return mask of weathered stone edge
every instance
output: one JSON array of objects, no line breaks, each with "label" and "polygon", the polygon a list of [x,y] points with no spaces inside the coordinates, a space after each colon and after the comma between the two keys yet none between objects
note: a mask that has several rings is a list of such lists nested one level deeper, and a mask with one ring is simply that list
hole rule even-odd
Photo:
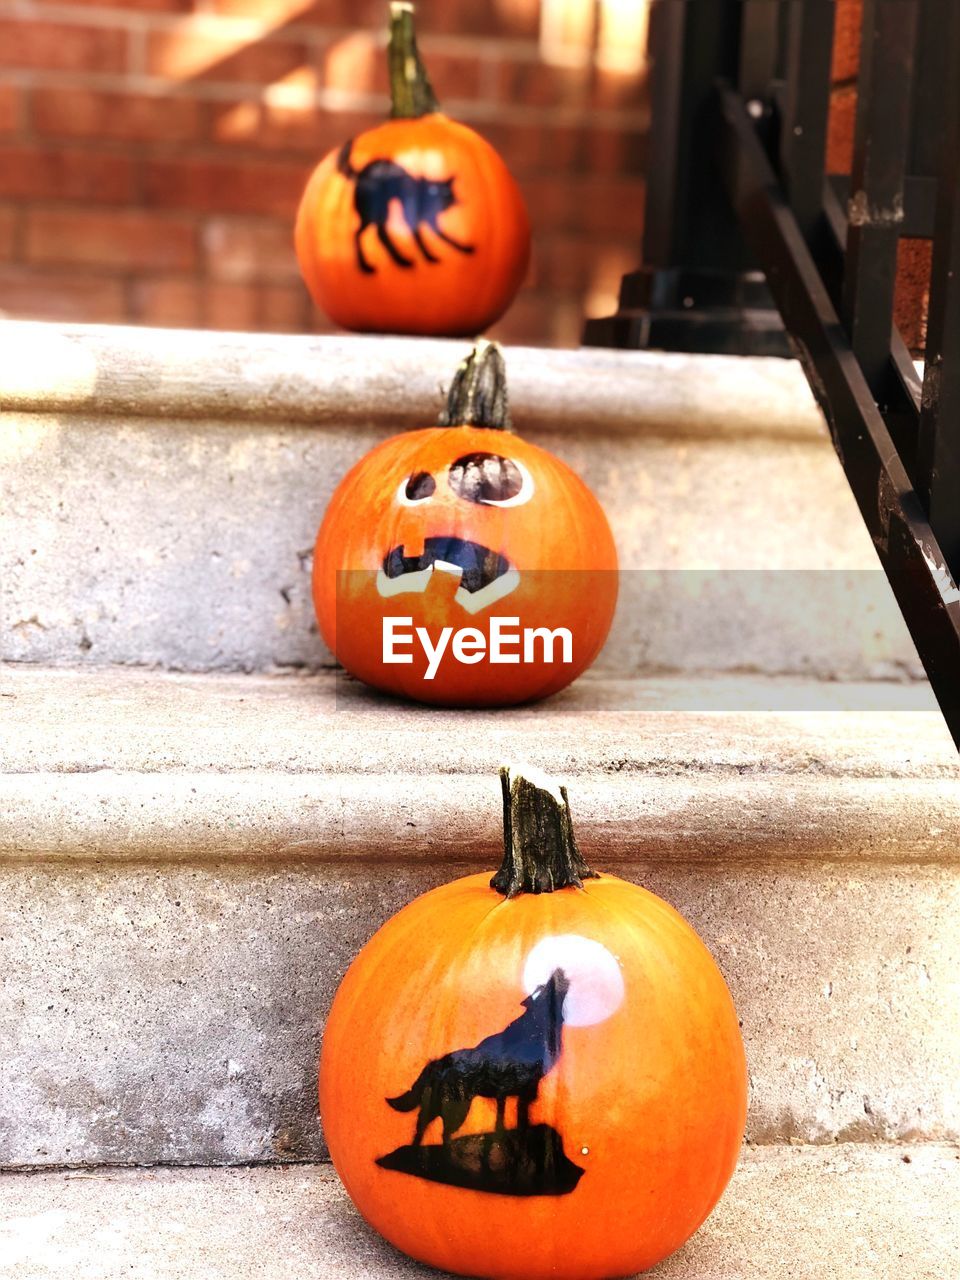
[{"label": "weathered stone edge", "polygon": [[[164,861],[242,859],[405,861],[411,859],[492,866],[501,841],[500,820],[490,778],[476,775],[265,773],[122,773],[101,770],[91,773],[22,773],[0,777],[0,860],[118,859]],[[697,778],[650,775],[631,776],[582,773],[576,779],[576,816],[579,839],[589,860],[602,869],[628,859],[682,862],[793,860],[955,863],[960,855],[960,794],[951,779],[870,778],[772,773],[745,775],[703,773]]]},{"label": "weathered stone edge", "polygon": [[[6,411],[110,415],[144,418],[204,419],[376,425],[394,429],[431,425],[454,370],[470,348],[466,341],[372,336],[280,336],[0,321],[0,405]],[[798,363],[780,359],[601,350],[546,350],[512,347],[506,353],[513,416],[517,429],[570,429],[582,434],[625,431],[671,436],[758,436],[808,439],[825,438],[825,428]]]}]

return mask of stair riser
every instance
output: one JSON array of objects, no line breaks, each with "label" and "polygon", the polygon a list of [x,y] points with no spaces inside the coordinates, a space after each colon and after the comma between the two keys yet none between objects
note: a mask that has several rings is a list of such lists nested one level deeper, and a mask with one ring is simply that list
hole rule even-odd
[{"label": "stair riser", "polygon": [[[336,481],[386,432],[366,426],[344,427],[8,414],[0,424],[0,507],[6,514],[0,558],[0,658],[23,662],[81,665],[130,664],[187,670],[317,668],[332,659],[316,632],[310,593],[312,547],[318,525]],[[530,437],[570,462],[590,484],[608,511],[625,573],[617,625],[597,667],[618,672],[740,670],[871,679],[921,671],[915,654],[827,439],[753,436],[696,439],[618,432],[591,435],[539,430]]]},{"label": "stair riser", "polygon": [[[7,1174],[0,1184],[0,1233],[5,1245],[0,1267],[8,1280],[193,1280],[434,1280],[451,1280],[450,1275],[419,1266],[393,1249],[363,1222],[329,1164],[291,1168],[105,1170],[81,1173]],[[744,1149],[735,1177],[703,1227],[680,1252],[649,1275],[676,1280],[927,1280],[956,1275],[960,1244],[960,1165],[955,1148],[933,1145],[848,1145],[836,1147],[769,1147]],[[619,1230],[616,1205],[610,1205],[610,1230]]]},{"label": "stair riser", "polygon": [[[6,976],[0,998],[0,1164],[214,1163],[322,1157],[315,1105],[315,1068],[324,1014],[345,967],[374,928],[415,893],[469,868],[282,862],[269,868],[253,862],[227,865],[157,864],[6,866],[0,876],[0,969]],[[755,1141],[916,1138],[953,1138],[960,1135],[960,1021],[955,984],[960,962],[960,875],[936,866],[762,865],[634,865],[617,869],[670,899],[701,932],[727,977],[742,1019],[751,1074],[750,1137]]]}]

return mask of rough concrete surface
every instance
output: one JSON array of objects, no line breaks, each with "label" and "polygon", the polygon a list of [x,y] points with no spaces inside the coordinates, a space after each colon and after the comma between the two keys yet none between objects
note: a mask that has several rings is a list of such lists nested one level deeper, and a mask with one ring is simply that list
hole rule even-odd
[{"label": "rough concrete surface", "polygon": [[[5,321],[0,349],[0,402],[9,409],[32,413],[60,411],[189,419],[223,415],[226,420],[379,426],[395,431],[433,423],[456,368],[470,350],[469,341],[360,335],[290,336]],[[776,435],[786,439],[824,435],[823,421],[798,363],[792,360],[592,349],[560,350],[509,347],[505,351],[512,412],[519,426],[539,429],[665,431],[672,435]]]},{"label": "rough concrete surface", "polygon": [[[41,380],[34,361],[0,367],[0,507],[6,516],[0,552],[0,656],[17,661],[93,665],[120,663],[190,670],[308,668],[330,665],[331,655],[316,633],[310,591],[313,542],[331,492],[349,467],[390,431],[431,422],[439,400],[430,367],[434,347],[447,359],[460,344],[354,339],[237,339],[96,331],[93,335],[26,325],[95,370],[86,392],[66,395],[55,413],[47,352]],[[849,679],[918,675],[917,657],[800,372],[791,362],[635,353],[512,352],[520,389],[514,400],[516,428],[569,462],[593,488],[609,516],[625,573],[617,623],[598,665],[612,671],[751,669]],[[401,388],[408,373],[424,393],[419,403]],[[563,413],[533,412],[537,399],[566,406]],[[230,377],[231,363],[247,362],[242,376]]]},{"label": "rough concrete surface", "polygon": [[[492,862],[444,863],[107,864],[3,865],[0,877],[0,1164],[215,1163],[317,1158],[324,1153],[317,1117],[316,1067],[324,1017],[346,967],[376,928],[417,893]],[[742,1021],[752,1084],[748,1135],[757,1141],[916,1138],[960,1136],[960,876],[954,868],[852,864],[658,864],[634,859],[615,868],[673,903],[705,939],[726,977]],[[602,850],[583,842],[587,859],[602,868]]]},{"label": "rough concrete surface", "polygon": [[[396,1252],[365,1225],[328,1165],[295,1169],[151,1170],[8,1175],[0,1179],[0,1277],[28,1280],[200,1280],[390,1280],[394,1277],[441,1277]],[[891,1146],[747,1149],[723,1199],[699,1232],[675,1255],[648,1273],[652,1280],[946,1280],[960,1271],[960,1161],[955,1147]]]},{"label": "rough concrete surface", "polygon": [[541,705],[498,711],[452,711],[401,704],[330,673],[312,677],[192,676],[113,669],[72,671],[9,665],[0,667],[0,857],[154,858],[383,856],[488,857],[500,841],[497,769],[504,760],[528,760],[568,781],[582,839],[612,862],[639,856],[661,859],[784,858],[954,860],[960,847],[960,771],[954,746],[926,686],[852,686],[742,678],[616,681],[589,677]]}]

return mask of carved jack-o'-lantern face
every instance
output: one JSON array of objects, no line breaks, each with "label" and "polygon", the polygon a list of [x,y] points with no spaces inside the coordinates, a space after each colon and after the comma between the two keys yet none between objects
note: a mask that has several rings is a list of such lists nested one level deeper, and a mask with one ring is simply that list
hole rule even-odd
[{"label": "carved jack-o'-lantern face", "polygon": [[520,460],[481,448],[459,453],[463,428],[454,428],[452,442],[456,456],[447,464],[441,461],[436,474],[421,468],[401,480],[395,497],[400,506],[419,511],[425,528],[436,527],[416,540],[424,545],[409,547],[400,541],[389,548],[378,571],[377,590],[382,597],[391,598],[429,589],[436,572],[446,572],[458,578],[459,584],[454,598],[457,605],[474,615],[510,595],[520,584],[520,572],[503,550],[447,530],[457,527],[481,528],[479,513],[457,510],[459,502],[496,510],[514,509],[532,500],[536,486],[528,467]]},{"label": "carved jack-o'-lantern face", "polygon": [[[487,426],[457,425],[414,431],[388,439],[363,458],[342,481],[329,506],[317,539],[314,566],[314,595],[321,632],[344,666],[369,684],[427,701],[464,705],[495,705],[527,700],[561,689],[593,661],[609,630],[617,593],[615,548],[603,510],[578,476],[558,458],[507,431]],[[563,661],[562,641],[536,643],[525,662],[522,632],[539,628],[571,632],[570,661]],[[501,661],[492,661],[491,634],[506,617],[517,621],[508,629],[522,636]],[[394,629],[413,638],[408,644],[397,643],[398,660],[384,662],[384,622],[401,618],[410,620]],[[415,637],[420,626],[435,645],[444,628],[452,628],[447,649],[431,675],[428,651]],[[482,632],[484,645],[471,634],[457,657],[454,634],[464,629]],[[487,347],[491,359],[502,360],[495,348]]]}]

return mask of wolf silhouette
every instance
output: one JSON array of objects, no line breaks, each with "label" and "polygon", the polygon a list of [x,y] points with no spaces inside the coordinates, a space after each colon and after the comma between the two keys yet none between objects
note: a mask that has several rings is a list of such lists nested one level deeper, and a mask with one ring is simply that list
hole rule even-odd
[{"label": "wolf silhouette", "polygon": [[480,1041],[475,1047],[456,1050],[428,1063],[406,1094],[385,1100],[398,1112],[411,1112],[419,1107],[413,1146],[419,1146],[432,1119],[442,1117],[444,1147],[465,1121],[475,1096],[495,1099],[497,1107],[496,1129],[504,1131],[506,1100],[513,1095],[518,1099],[518,1129],[528,1129],[530,1104],[536,1099],[541,1079],[553,1068],[561,1052],[564,1000],[570,984],[562,969],[555,969],[548,980],[521,1002],[526,1010],[505,1029]]},{"label": "wolf silhouette", "polygon": [[338,159],[338,172],[355,182],[354,206],[360,220],[354,239],[359,270],[367,274],[375,274],[375,269],[364,255],[361,236],[368,226],[375,225],[379,239],[395,264],[404,268],[414,267],[414,261],[399,251],[386,228],[391,201],[399,201],[405,222],[425,260],[433,264],[440,261],[425,242],[421,228],[425,225],[441,240],[464,254],[474,253],[474,247],[457,241],[438,226],[439,215],[457,203],[453,190],[454,177],[439,181],[414,176],[400,165],[388,159],[374,159],[357,171],[350,159],[353,142],[349,140],[341,149]]}]

